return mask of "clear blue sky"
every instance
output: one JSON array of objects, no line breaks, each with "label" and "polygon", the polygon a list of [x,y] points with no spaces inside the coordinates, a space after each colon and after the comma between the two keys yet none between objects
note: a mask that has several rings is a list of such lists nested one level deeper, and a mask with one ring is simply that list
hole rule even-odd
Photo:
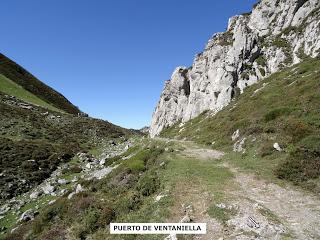
[{"label": "clear blue sky", "polygon": [[201,52],[206,42],[213,33],[225,30],[230,16],[250,11],[256,0],[226,0],[222,1],[206,0],[106,0],[56,0],[52,1],[36,0],[23,1],[19,0],[2,0],[1,5],[0,23],[1,29],[0,51],[24,67],[45,83],[59,91],[82,110],[95,117],[101,118],[128,128],[138,128],[149,124],[152,114],[160,95],[165,80],[169,79],[175,67],[183,65],[187,66],[191,65],[195,54]]}]

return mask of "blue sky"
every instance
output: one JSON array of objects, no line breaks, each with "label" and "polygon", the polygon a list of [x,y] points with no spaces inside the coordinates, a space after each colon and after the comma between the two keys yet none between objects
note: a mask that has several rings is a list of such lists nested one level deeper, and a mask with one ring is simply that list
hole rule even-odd
[{"label": "blue sky", "polygon": [[226,0],[222,1],[204,0],[91,0],[56,0],[52,1],[34,0],[23,1],[15,0],[3,0],[1,4],[0,24],[1,30],[0,51],[23,66],[41,80],[60,92],[81,109],[92,116],[104,119],[127,128],[139,128],[149,124],[152,114],[160,95],[164,81],[169,79],[174,68],[182,65],[187,66],[191,65],[195,54],[201,52],[206,42],[213,33],[225,30],[230,16],[250,11],[256,0]]}]

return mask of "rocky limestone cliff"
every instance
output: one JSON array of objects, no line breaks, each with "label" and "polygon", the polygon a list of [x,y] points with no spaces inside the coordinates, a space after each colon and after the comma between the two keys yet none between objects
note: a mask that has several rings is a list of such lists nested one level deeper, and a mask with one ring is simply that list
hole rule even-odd
[{"label": "rocky limestone cliff", "polygon": [[215,113],[222,109],[237,95],[243,92],[244,88],[273,73],[286,66],[298,63],[307,57],[318,57],[320,52],[320,0],[263,0],[255,5],[251,13],[235,16],[229,19],[227,32],[214,34],[205,47],[204,51],[196,56],[191,68],[179,67],[175,69],[170,80],[166,82],[158,104],[153,115],[150,130],[150,137],[158,135],[164,128],[180,121],[185,122],[197,116],[205,110],[210,110]]}]

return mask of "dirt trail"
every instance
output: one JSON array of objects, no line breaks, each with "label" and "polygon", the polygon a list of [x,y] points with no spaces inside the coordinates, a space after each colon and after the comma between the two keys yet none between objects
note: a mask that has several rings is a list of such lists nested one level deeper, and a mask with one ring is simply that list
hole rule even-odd
[{"label": "dirt trail", "polygon": [[284,188],[272,183],[268,183],[262,180],[258,180],[254,175],[245,174],[233,169],[232,170],[235,174],[235,178],[240,187],[239,193],[243,196],[251,199],[267,208],[284,221],[284,223],[292,232],[297,239],[320,239],[320,202],[318,198],[309,194],[292,189]]},{"label": "dirt trail", "polygon": [[[238,200],[232,201],[239,209],[240,214],[230,221],[240,226],[237,233],[237,226],[233,230],[236,234],[227,236],[223,239],[256,239],[256,237],[248,237],[240,234],[245,231],[245,227],[241,229],[241,226],[246,225],[240,222],[246,221],[250,216],[254,216],[261,222],[260,227],[256,232],[260,235],[257,239],[282,239],[281,235],[285,232],[289,234],[294,239],[320,239],[320,200],[317,196],[289,187],[284,188],[272,183],[259,179],[254,174],[244,173],[224,162],[223,166],[229,168],[234,174],[237,187],[231,194]],[[181,154],[201,160],[213,160],[222,157],[223,153],[218,151],[202,148],[190,142],[177,141],[185,148]],[[262,215],[258,211],[262,209],[269,211],[281,221],[276,224]],[[197,216],[198,220],[203,220],[208,221],[208,216],[204,213],[203,216]],[[187,190],[184,194],[188,194]],[[209,239],[215,239],[214,237]]]}]

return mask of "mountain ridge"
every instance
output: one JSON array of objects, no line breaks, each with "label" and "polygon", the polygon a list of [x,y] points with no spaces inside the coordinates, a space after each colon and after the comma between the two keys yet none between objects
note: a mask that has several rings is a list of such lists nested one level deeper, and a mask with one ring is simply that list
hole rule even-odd
[{"label": "mountain ridge", "polygon": [[75,106],[66,98],[60,93],[55,90],[42,82],[18,64],[7,57],[0,52],[0,73],[4,76],[22,87],[26,90],[38,97],[49,104],[68,113],[75,114],[79,114],[82,112]]},{"label": "mountain ridge", "polygon": [[179,67],[175,69],[170,80],[166,82],[158,103],[152,117],[150,132],[151,137],[158,135],[164,128],[170,126],[179,121],[185,122],[197,116],[205,110],[219,111],[230,103],[231,99],[243,92],[246,87],[251,85],[286,66],[298,63],[308,56],[315,57],[319,55],[320,44],[319,31],[319,2],[315,0],[299,1],[295,0],[277,1],[263,0],[255,5],[251,13],[230,17],[227,31],[222,33],[216,33],[207,43],[203,52],[197,55],[191,67]]}]

